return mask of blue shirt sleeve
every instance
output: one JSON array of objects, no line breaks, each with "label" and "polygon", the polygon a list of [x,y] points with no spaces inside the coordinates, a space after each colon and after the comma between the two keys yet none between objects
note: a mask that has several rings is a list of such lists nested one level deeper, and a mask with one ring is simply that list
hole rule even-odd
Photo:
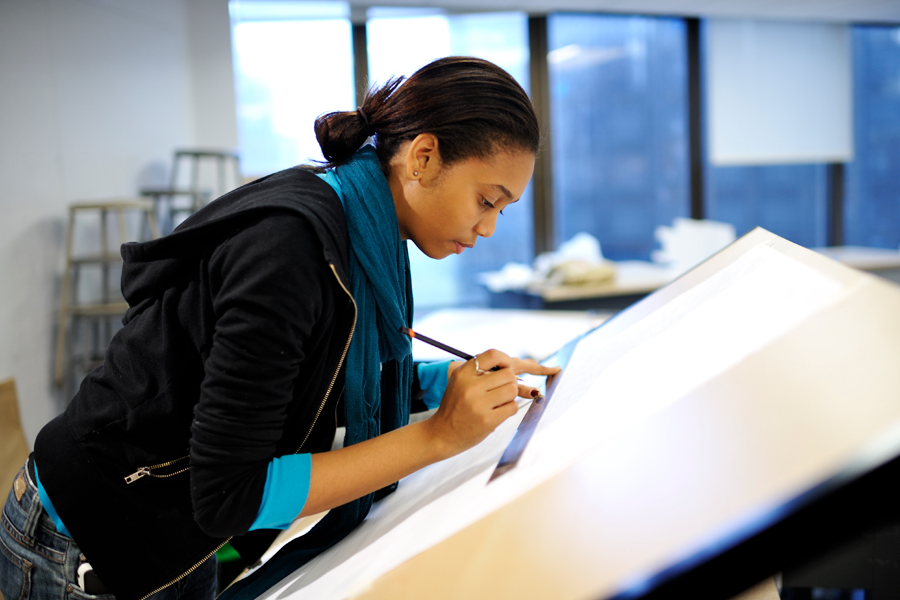
[{"label": "blue shirt sleeve", "polygon": [[449,364],[453,361],[450,360],[434,363],[418,363],[418,371],[419,385],[425,392],[423,399],[424,403],[430,410],[438,407],[445,392],[448,384],[448,378],[447,376]]},{"label": "blue shirt sleeve", "polygon": [[297,454],[274,458],[268,465],[266,481],[261,505],[256,519],[249,530],[264,529],[287,529],[300,513],[305,505],[309,493],[311,470],[311,454]]}]

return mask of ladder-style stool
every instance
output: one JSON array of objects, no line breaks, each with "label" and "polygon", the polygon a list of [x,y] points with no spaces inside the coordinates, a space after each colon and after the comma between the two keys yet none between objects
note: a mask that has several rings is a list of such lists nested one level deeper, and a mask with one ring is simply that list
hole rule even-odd
[{"label": "ladder-style stool", "polygon": [[[122,296],[119,284],[122,261],[118,246],[127,241],[139,241],[160,237],[153,202],[143,199],[119,199],[110,201],[77,203],[70,205],[67,231],[66,254],[61,293],[54,378],[56,386],[68,385],[74,391],[79,369],[82,376],[101,363],[107,346],[117,327],[113,321],[122,316],[129,306]],[[96,235],[100,242],[90,251],[76,251],[76,236],[85,224],[84,218],[99,218]],[[99,270],[99,281],[94,281],[92,298],[81,300],[79,292],[84,268]],[[90,330],[87,339],[74,340],[75,324],[82,320]],[[115,217],[116,244],[111,246],[109,221],[111,216]],[[136,235],[129,235],[129,219],[138,223]],[[111,281],[117,271],[118,275],[111,290]],[[81,349],[75,347],[75,341],[80,342]]]},{"label": "ladder-style stool", "polygon": [[[162,233],[167,235],[185,218],[213,199],[241,185],[243,181],[240,169],[240,158],[237,152],[229,150],[205,149],[184,149],[175,151],[169,186],[161,188],[142,188],[140,194],[153,200],[160,220]],[[203,171],[213,177],[201,179],[201,168],[204,164],[208,166]],[[188,175],[184,176],[185,167]]]}]

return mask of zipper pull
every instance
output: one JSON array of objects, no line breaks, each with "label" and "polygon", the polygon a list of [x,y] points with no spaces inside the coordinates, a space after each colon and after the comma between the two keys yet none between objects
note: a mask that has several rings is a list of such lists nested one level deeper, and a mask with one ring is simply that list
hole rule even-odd
[{"label": "zipper pull", "polygon": [[126,484],[130,484],[145,476],[150,474],[150,469],[147,467],[140,467],[136,472],[124,478],[126,483]]}]

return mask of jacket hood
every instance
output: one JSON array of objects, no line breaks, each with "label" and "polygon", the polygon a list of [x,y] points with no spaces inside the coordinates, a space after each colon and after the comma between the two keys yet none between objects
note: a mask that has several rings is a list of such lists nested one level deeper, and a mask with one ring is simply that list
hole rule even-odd
[{"label": "jacket hood", "polygon": [[242,221],[265,211],[289,211],[301,215],[312,225],[324,247],[324,259],[334,265],[343,282],[348,282],[348,255],[349,241],[344,213],[339,197],[329,184],[310,171],[295,166],[247,184],[220,197],[193,214],[168,236],[145,242],[132,242],[121,245],[121,252],[124,262],[122,273],[122,293],[129,305],[134,306],[168,288],[171,281],[179,277],[188,263],[187,258],[198,255],[208,246],[217,242]]}]

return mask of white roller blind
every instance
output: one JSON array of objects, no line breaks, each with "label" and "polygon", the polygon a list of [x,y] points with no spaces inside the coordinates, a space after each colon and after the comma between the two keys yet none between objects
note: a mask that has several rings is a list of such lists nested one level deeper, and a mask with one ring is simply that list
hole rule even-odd
[{"label": "white roller blind", "polygon": [[707,21],[706,56],[709,159],[715,165],[743,165],[842,162],[853,160],[851,56],[850,34],[848,25],[791,22],[713,19]]}]

